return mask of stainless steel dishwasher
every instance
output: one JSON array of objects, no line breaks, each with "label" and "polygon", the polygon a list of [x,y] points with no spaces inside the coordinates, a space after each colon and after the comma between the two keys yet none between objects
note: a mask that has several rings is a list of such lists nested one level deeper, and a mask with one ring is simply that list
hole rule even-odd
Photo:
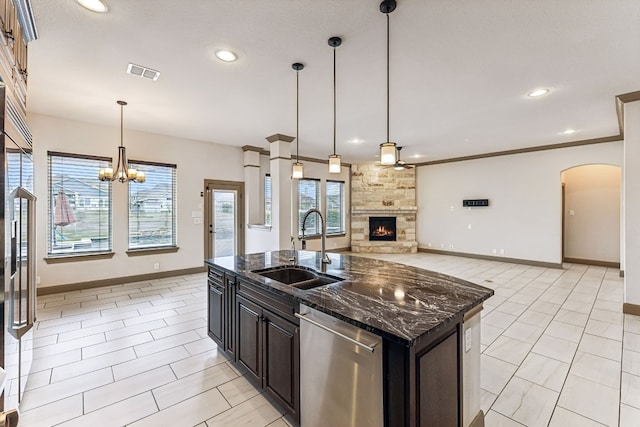
[{"label": "stainless steel dishwasher", "polygon": [[360,426],[383,427],[382,338],[343,321],[301,304],[300,313],[295,315],[300,318],[300,377],[301,427],[352,426]]}]

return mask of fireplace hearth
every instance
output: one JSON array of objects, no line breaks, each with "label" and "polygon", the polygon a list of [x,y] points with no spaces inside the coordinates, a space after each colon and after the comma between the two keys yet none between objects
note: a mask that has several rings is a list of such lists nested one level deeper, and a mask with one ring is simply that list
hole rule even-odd
[{"label": "fireplace hearth", "polygon": [[369,241],[396,241],[396,217],[369,217]]}]

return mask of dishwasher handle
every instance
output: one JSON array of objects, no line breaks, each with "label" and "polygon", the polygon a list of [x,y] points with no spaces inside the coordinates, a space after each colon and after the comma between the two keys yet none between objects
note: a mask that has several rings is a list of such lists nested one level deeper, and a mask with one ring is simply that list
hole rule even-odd
[{"label": "dishwasher handle", "polygon": [[324,325],[309,318],[304,314],[294,313],[296,317],[300,319],[308,322],[347,341],[348,341],[372,353],[375,351],[375,344],[372,346],[367,345],[350,337],[332,329]]}]

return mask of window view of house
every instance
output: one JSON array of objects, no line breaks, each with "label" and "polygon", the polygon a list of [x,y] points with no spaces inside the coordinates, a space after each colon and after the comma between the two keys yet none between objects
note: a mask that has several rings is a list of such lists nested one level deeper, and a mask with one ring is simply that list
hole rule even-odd
[{"label": "window view of house", "polygon": [[[304,215],[309,209],[314,208],[319,209],[320,205],[320,181],[312,179],[300,179],[298,182],[298,211],[299,235],[302,236],[302,223]],[[319,217],[314,214],[309,216],[306,222],[305,232],[305,236],[319,235],[321,233]]]},{"label": "window view of house", "polygon": [[345,223],[344,200],[344,187],[345,183],[341,181],[326,181],[326,210],[327,234],[338,234],[345,233]]},{"label": "window view of house", "polygon": [[176,247],[176,165],[161,165],[142,162],[134,162],[130,161],[129,166],[145,173],[146,177],[145,182],[129,182],[129,227],[128,238],[129,249],[137,249],[159,247]]},{"label": "window view of house", "polygon": [[88,253],[112,252],[111,182],[98,180],[98,169],[111,166],[111,160],[71,154],[49,152],[48,160],[49,190],[48,256],[70,255]]}]

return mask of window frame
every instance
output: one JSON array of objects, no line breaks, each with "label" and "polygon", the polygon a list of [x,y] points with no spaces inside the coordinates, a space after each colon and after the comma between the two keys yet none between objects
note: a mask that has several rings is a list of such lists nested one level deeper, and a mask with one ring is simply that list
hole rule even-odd
[{"label": "window frame", "polygon": [[[272,203],[272,186],[273,182],[271,179],[270,173],[265,174],[263,194],[264,198],[264,222],[263,220],[264,225],[271,226],[272,224],[272,214],[273,210]],[[268,189],[269,187],[268,198],[267,195],[267,180],[269,183]],[[267,222],[267,217],[269,219]]]},{"label": "window frame", "polygon": [[107,249],[95,250],[87,250],[60,252],[54,252],[53,246],[55,230],[53,226],[55,209],[54,204],[54,200],[57,196],[52,193],[53,189],[53,171],[52,164],[53,158],[66,158],[102,162],[105,164],[97,164],[95,168],[95,180],[99,181],[97,174],[99,169],[103,167],[112,167],[113,159],[110,157],[53,151],[47,151],[47,226],[47,242],[46,246],[47,254],[45,261],[49,262],[63,262],[65,260],[93,259],[113,256],[113,190],[111,181],[104,181],[107,186],[107,215],[108,229],[107,233],[108,245]]},{"label": "window frame", "polygon": [[143,166],[162,167],[171,169],[171,188],[171,243],[165,244],[142,246],[132,246],[131,243],[131,199],[131,193],[132,185],[143,185],[148,182],[148,174],[146,174],[146,179],[144,183],[130,182],[127,183],[127,250],[126,252],[129,256],[142,255],[146,253],[173,252],[178,251],[178,245],[177,236],[178,232],[177,191],[177,164],[156,162],[150,161],[129,159],[128,163],[130,168],[136,168],[137,165]]},{"label": "window frame", "polygon": [[345,198],[346,194],[345,190],[346,182],[342,180],[326,180],[325,187],[325,214],[326,226],[328,230],[329,216],[329,204],[328,200],[329,196],[328,186],[330,183],[335,184],[341,184],[340,199],[340,227],[339,231],[330,233],[327,230],[327,236],[331,236],[342,235],[346,234],[346,221]]}]

